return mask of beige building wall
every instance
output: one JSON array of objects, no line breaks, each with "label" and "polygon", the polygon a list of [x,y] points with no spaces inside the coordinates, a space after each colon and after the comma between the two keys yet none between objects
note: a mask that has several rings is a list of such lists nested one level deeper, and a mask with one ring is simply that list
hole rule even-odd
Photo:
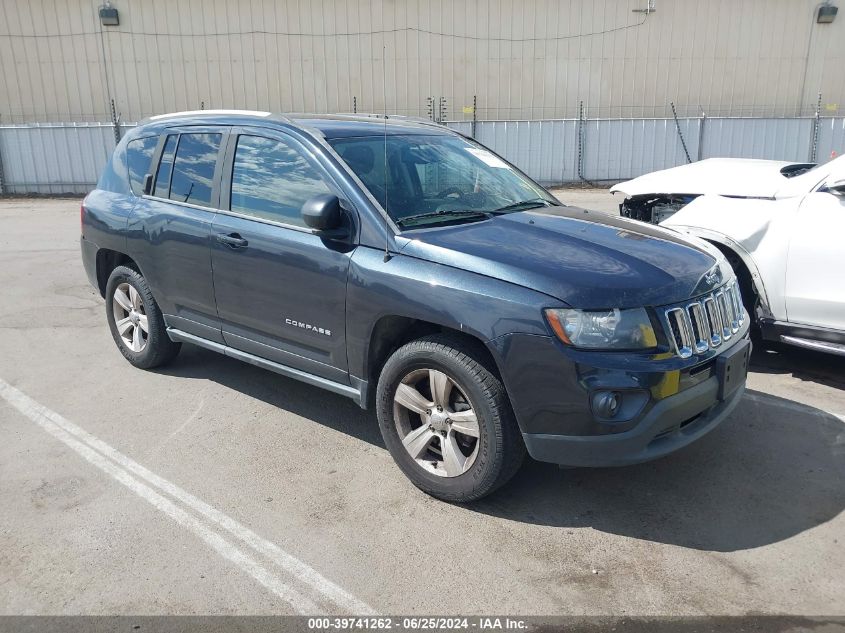
[{"label": "beige building wall", "polygon": [[349,112],[355,98],[358,110],[427,116],[427,97],[445,97],[448,119],[472,118],[464,110],[476,95],[480,120],[576,117],[582,100],[590,117],[644,117],[672,115],[668,103],[675,102],[679,115],[790,116],[814,112],[818,92],[822,92],[824,114],[845,114],[845,8],[832,24],[815,24],[816,0],[654,0],[655,13],[642,13],[649,0],[296,0],[113,0],[120,16],[120,26],[102,27],[97,16],[98,0],[0,0],[0,124],[18,122],[107,121],[112,98],[123,121],[134,121],[156,113],[199,108],[244,108],[283,111]]}]

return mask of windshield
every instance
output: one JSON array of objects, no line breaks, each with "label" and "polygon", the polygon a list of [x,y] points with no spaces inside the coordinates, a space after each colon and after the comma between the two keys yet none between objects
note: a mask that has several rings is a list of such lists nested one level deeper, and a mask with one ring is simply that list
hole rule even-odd
[{"label": "windshield", "polygon": [[387,164],[389,168],[385,174],[385,137],[375,136],[337,139],[329,142],[398,225],[405,228],[436,223],[474,221],[496,214],[521,211],[525,209],[559,204],[554,197],[488,150],[459,136],[435,135],[390,135],[386,141]]}]

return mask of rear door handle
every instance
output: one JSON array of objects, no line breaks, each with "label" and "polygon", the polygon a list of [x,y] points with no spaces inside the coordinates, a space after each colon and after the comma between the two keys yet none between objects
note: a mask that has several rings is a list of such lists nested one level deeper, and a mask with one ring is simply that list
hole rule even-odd
[{"label": "rear door handle", "polygon": [[232,248],[244,248],[248,246],[248,241],[240,236],[238,233],[232,233],[230,234],[218,234],[217,237],[218,242],[222,243]]}]

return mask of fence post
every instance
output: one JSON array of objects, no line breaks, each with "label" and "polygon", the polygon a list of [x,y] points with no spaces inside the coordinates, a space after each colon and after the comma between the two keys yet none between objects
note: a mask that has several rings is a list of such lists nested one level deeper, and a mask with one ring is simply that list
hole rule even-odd
[{"label": "fence post", "polygon": [[673,102],[670,102],[672,112],[678,135],[682,145],[688,163],[692,163],[691,158],[684,139],[679,123],[677,116],[675,107]]},{"label": "fence post", "polygon": [[357,114],[357,96],[353,96],[353,102],[352,100],[353,109],[353,113],[356,114]]},{"label": "fence post", "polygon": [[577,164],[578,176],[580,180],[594,187],[597,186],[586,178],[583,173],[584,152],[585,148],[586,131],[583,101],[579,101],[578,134],[578,138],[577,151],[578,149]]},{"label": "fence post", "polygon": [[702,111],[701,116],[699,120],[699,133],[698,138],[697,159],[698,161],[702,160],[704,154],[703,150],[704,138],[704,132],[706,120],[706,113]]},{"label": "fence post", "polygon": [[5,178],[3,166],[3,134],[0,134],[0,195],[6,194],[5,185]]},{"label": "fence post", "polygon": [[813,127],[811,140],[811,144],[808,162],[815,163],[817,159],[817,152],[820,121],[820,114],[822,94],[818,92],[818,96],[815,114],[813,121]]},{"label": "fence post", "polygon": [[477,97],[475,94],[473,97],[473,105],[471,133],[472,138],[474,139],[476,138],[477,120]]},{"label": "fence post", "polygon": [[110,100],[111,110],[111,114],[115,143],[117,144],[120,142],[121,136],[119,124],[119,118],[116,114],[114,98]]}]

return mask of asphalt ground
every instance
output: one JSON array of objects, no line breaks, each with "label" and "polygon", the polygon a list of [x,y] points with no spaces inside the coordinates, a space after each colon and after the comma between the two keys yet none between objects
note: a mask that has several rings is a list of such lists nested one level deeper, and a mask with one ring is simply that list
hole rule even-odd
[{"label": "asphalt ground", "polygon": [[[484,501],[467,506],[448,505],[421,494],[401,475],[383,446],[374,417],[346,399],[189,345],[171,365],[152,372],[134,369],[120,356],[108,332],[103,301],[86,282],[78,251],[79,199],[6,199],[0,205],[0,614],[279,614],[283,613],[522,614],[845,614],[845,361],[802,351],[756,351],[745,397],[728,422],[692,446],[657,462],[623,468],[565,470],[529,461],[508,486]],[[568,190],[558,194],[569,203],[614,212],[616,204],[605,191]]]}]

